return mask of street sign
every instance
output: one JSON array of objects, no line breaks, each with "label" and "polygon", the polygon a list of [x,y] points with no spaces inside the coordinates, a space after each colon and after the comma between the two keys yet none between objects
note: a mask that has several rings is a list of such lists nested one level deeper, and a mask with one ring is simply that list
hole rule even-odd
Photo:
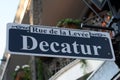
[{"label": "street sign", "polygon": [[7,51],[11,53],[12,54],[29,55],[38,56],[57,57],[73,58],[88,59],[92,59],[111,60],[115,60],[113,48],[112,46],[110,37],[108,33],[102,32],[90,31],[74,29],[62,28],[54,27],[39,25],[35,25],[19,24],[9,23],[7,26]]}]

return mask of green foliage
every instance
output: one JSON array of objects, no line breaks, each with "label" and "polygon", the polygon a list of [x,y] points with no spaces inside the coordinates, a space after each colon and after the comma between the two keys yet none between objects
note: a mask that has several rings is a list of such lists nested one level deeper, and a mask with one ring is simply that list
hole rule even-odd
[{"label": "green foliage", "polygon": [[25,67],[24,69],[23,67],[23,70],[25,74],[24,78],[26,79],[24,80],[31,80],[31,71],[29,67]]},{"label": "green foliage", "polygon": [[37,61],[36,59],[37,67],[37,80],[43,80],[43,65],[42,60],[38,59]]},{"label": "green foliage", "polygon": [[77,26],[79,26],[81,24],[81,20],[76,19],[66,18],[67,19],[63,19],[59,21],[58,20],[57,26],[60,27],[64,26],[65,25],[73,24]]},{"label": "green foliage", "polygon": [[83,68],[87,66],[87,64],[86,60],[82,60],[84,59],[80,60],[80,61],[82,64],[81,68],[82,67]]},{"label": "green foliage", "polygon": [[23,65],[22,67],[18,66],[17,65],[13,74],[14,78],[14,80],[15,80],[16,77],[21,76],[21,75],[18,75],[21,71],[22,76],[21,78],[24,80],[32,80],[31,77],[31,70],[29,65]]}]

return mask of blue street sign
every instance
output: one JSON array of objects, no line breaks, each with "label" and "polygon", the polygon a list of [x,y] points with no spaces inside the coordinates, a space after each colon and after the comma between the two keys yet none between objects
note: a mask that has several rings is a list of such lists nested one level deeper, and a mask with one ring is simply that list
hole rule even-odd
[{"label": "blue street sign", "polygon": [[57,57],[73,58],[86,59],[92,59],[111,60],[115,60],[114,53],[110,37],[108,33],[103,32],[99,32],[82,30],[74,29],[62,28],[52,27],[40,25],[35,25],[19,24],[9,23],[7,26],[7,47],[7,51],[11,53],[12,54],[29,55],[38,56]]}]

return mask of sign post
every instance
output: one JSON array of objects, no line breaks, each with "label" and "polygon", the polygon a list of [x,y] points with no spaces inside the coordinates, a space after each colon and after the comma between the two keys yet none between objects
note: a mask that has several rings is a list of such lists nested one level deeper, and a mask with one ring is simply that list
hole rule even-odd
[{"label": "sign post", "polygon": [[88,59],[92,59],[111,60],[115,60],[114,53],[112,46],[111,40],[109,34],[110,33],[100,32],[90,31],[74,29],[62,28],[53,27],[40,25],[35,25],[17,24],[9,23],[7,26],[7,41],[7,51],[8,51],[12,54],[29,55],[38,56],[57,57],[73,58]]}]

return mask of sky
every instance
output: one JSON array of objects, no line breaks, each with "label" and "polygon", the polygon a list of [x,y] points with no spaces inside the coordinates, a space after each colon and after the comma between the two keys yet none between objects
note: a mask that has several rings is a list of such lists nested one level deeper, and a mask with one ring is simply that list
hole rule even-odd
[{"label": "sky", "polygon": [[5,51],[6,43],[6,26],[7,28],[6,24],[8,23],[12,23],[14,20],[15,16],[18,6],[18,5],[20,1],[21,0],[1,0],[0,5],[0,58],[1,60]]}]

